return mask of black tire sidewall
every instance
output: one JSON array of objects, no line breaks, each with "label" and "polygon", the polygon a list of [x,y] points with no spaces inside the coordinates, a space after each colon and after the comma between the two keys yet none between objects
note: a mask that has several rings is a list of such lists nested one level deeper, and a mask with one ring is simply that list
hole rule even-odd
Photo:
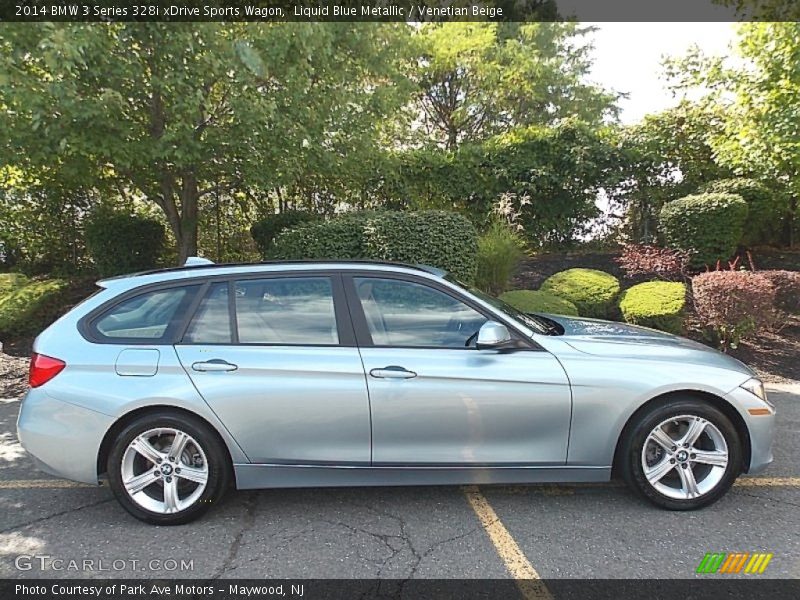
[{"label": "black tire sidewall", "polygon": [[[217,434],[201,421],[190,416],[165,411],[143,415],[133,420],[123,428],[114,441],[108,458],[107,469],[109,484],[116,498],[127,512],[138,519],[151,524],[162,525],[177,525],[187,523],[198,518],[221,499],[228,486],[230,479],[230,466],[228,457]],[[182,431],[194,438],[201,446],[206,456],[209,475],[205,490],[199,499],[191,506],[177,513],[163,514],[146,510],[134,501],[124,488],[121,475],[121,463],[125,450],[133,439],[145,431],[159,427],[172,428]]]},{"label": "black tire sidewall", "polygon": [[[742,445],[737,432],[730,420],[717,408],[701,400],[688,398],[671,400],[655,406],[640,415],[632,422],[623,445],[622,464],[622,472],[626,481],[631,488],[645,498],[658,506],[671,510],[693,510],[708,506],[720,499],[730,488],[742,469]],[[641,455],[644,444],[651,431],[661,422],[680,415],[693,415],[707,420],[717,427],[725,439],[728,449],[728,465],[721,480],[714,489],[697,498],[685,500],[671,498],[660,493],[647,481],[641,462]]]}]

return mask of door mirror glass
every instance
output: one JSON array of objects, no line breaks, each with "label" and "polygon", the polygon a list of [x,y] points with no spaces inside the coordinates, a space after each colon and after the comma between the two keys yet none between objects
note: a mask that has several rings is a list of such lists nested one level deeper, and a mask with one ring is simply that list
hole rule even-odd
[{"label": "door mirror glass", "polygon": [[501,347],[511,342],[511,336],[509,331],[506,326],[500,323],[492,321],[488,321],[479,329],[476,346],[479,349],[489,349]]}]

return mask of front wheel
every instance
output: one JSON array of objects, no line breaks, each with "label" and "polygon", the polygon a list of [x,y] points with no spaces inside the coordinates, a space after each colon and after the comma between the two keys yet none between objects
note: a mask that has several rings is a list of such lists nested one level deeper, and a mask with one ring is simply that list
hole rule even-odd
[{"label": "front wheel", "polygon": [[218,437],[199,419],[166,411],[139,417],[126,426],[119,434],[110,453],[107,466],[110,487],[119,502],[133,516],[150,524],[171,525],[187,523],[199,517],[221,498],[228,486],[230,469],[227,455]]},{"label": "front wheel", "polygon": [[623,441],[621,460],[623,475],[628,485],[641,495],[658,506],[672,510],[690,510],[705,507],[717,501],[727,492],[740,472],[742,463],[741,442],[734,426],[724,414],[708,403],[693,399],[675,400],[654,407],[636,418]]}]

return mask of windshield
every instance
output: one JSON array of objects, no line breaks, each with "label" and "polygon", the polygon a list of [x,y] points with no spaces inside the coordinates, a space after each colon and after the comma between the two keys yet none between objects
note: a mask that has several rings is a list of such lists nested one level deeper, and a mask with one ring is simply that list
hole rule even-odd
[{"label": "windshield", "polygon": [[507,303],[480,290],[472,286],[463,283],[448,275],[445,279],[458,285],[515,320],[518,321],[538,333],[549,335],[554,333],[553,326],[546,320],[534,314],[527,314],[520,311]]}]

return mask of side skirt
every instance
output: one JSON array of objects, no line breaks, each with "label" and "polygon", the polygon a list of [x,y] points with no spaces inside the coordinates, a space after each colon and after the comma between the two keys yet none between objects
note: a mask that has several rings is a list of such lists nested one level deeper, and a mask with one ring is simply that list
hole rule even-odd
[{"label": "side skirt", "polygon": [[372,486],[503,484],[543,483],[576,483],[609,481],[612,467],[542,467],[406,467],[384,466],[377,467],[357,466],[250,464],[236,464],[234,465],[237,489]]}]

